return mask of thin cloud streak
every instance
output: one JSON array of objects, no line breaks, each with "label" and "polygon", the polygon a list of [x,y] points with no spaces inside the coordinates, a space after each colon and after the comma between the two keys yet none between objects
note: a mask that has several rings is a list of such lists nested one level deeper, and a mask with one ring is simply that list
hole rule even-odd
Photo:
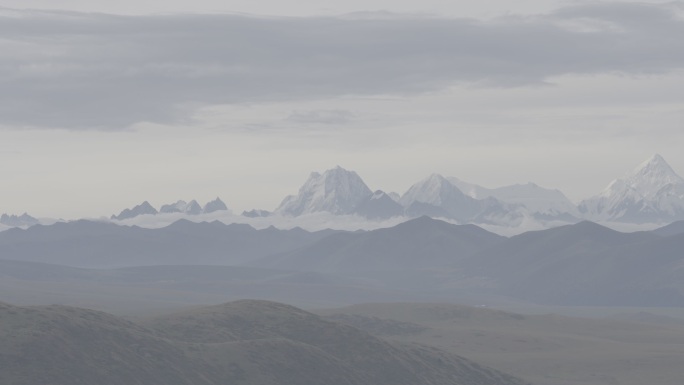
[{"label": "thin cloud streak", "polygon": [[554,77],[570,74],[626,73],[636,75],[676,71],[684,68],[684,22],[680,16],[682,2],[661,5],[634,3],[585,3],[562,8],[553,13],[526,17],[509,17],[486,21],[416,17],[355,19],[349,17],[267,18],[227,15],[122,16],[68,12],[17,11],[6,17],[0,12],[0,126],[79,129],[120,130],[141,122],[174,124],[191,122],[196,109],[210,105],[311,100],[344,96],[413,95],[464,84],[486,87],[514,87],[544,84]]}]

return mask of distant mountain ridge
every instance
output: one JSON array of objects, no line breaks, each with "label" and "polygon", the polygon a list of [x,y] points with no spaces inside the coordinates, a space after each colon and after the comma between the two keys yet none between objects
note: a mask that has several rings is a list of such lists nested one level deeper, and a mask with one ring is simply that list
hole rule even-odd
[{"label": "distant mountain ridge", "polygon": [[181,200],[174,203],[164,205],[158,210],[151,205],[147,200],[139,205],[129,209],[124,209],[120,214],[111,216],[110,219],[120,221],[137,217],[143,215],[152,215],[163,214],[180,213],[188,215],[195,215],[212,213],[218,211],[227,211],[228,209],[223,201],[218,197],[214,200],[209,202],[202,208],[196,200],[192,200],[188,202]]},{"label": "distant mountain ridge", "polygon": [[[299,293],[309,290],[343,302],[355,293],[364,297],[442,300],[449,298],[501,296],[550,305],[684,306],[684,254],[684,234],[680,228],[667,227],[651,232],[624,233],[587,221],[546,230],[527,232],[507,239],[474,225],[457,225],[421,216],[393,227],[369,231],[326,231],[311,233],[301,229],[283,230],[272,228],[257,230],[248,225],[226,225],[220,222],[197,223],[184,219],[162,229],[149,229],[112,223],[83,221],[9,230],[0,233],[0,259],[8,259],[0,270],[5,296],[14,292],[13,287],[33,287],[49,285],[49,292],[61,290],[59,276],[73,283],[79,280],[89,286],[100,283],[148,285],[147,291],[162,287],[188,290],[198,296],[223,290],[230,295],[245,293],[279,299],[287,291]],[[61,268],[53,265],[95,269],[137,267],[133,270],[103,273]],[[186,265],[205,265],[205,268],[191,268]]]},{"label": "distant mountain ridge", "polygon": [[22,213],[24,214],[18,216],[14,215],[3,214],[0,217],[0,224],[12,227],[32,226],[38,224],[39,220],[31,216],[26,213]]},{"label": "distant mountain ridge", "polygon": [[[402,195],[381,190],[372,190],[357,173],[338,166],[320,173],[312,172],[296,194],[285,197],[279,206],[272,211],[262,210],[245,210],[241,216],[251,218],[266,218],[274,224],[282,218],[295,218],[321,214],[328,215],[333,222],[337,216],[355,216],[367,221],[378,222],[393,218],[406,219],[425,215],[435,218],[443,218],[461,224],[469,223],[494,226],[503,229],[540,229],[587,220],[604,223],[648,225],[668,223],[684,219],[684,181],[660,155],[656,154],[641,164],[631,173],[610,183],[602,192],[575,205],[560,190],[544,188],[532,182],[493,188],[488,188],[456,178],[433,174],[415,183]],[[162,205],[159,211],[147,201],[111,216],[110,220],[123,221],[145,215],[176,214],[192,216],[223,211],[232,214],[224,202],[217,198],[202,207],[196,200],[178,202]],[[20,217],[4,214],[0,220],[0,231],[10,227],[34,225],[41,222],[26,214]]]},{"label": "distant mountain ridge", "polygon": [[46,226],[33,226],[25,230],[17,228],[0,232],[0,255],[6,258],[24,261],[51,263],[79,267],[115,267],[157,265],[201,264],[208,265],[236,265],[248,260],[303,247],[335,231],[307,232],[301,229],[281,230],[270,228],[259,230],[244,224],[225,224],[217,221],[197,223],[182,219],[166,227],[158,229],[149,229],[132,226],[120,226],[114,223],[83,220]]},{"label": "distant mountain ridge", "polygon": [[[662,156],[656,154],[642,164],[631,174],[625,178],[614,181],[601,194],[575,205],[560,190],[544,188],[532,182],[490,189],[455,178],[434,174],[414,184],[397,200],[379,190],[375,194],[379,196],[385,195],[384,205],[388,207],[384,215],[369,215],[362,203],[368,202],[373,195],[368,187],[356,173],[337,167],[322,174],[313,173],[296,196],[288,196],[275,212],[291,216],[299,216],[319,212],[326,212],[338,215],[358,215],[372,219],[380,219],[396,215],[415,217],[423,215],[454,220],[460,223],[488,224],[514,227],[529,219],[541,222],[577,223],[582,220],[626,222],[631,223],[661,223],[684,219],[684,179],[675,173]],[[390,200],[395,201],[400,206],[390,205]]]}]

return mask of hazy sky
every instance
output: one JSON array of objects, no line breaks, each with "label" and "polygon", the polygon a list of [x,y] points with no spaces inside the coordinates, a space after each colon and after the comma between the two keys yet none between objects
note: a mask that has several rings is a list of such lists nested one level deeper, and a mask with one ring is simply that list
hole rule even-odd
[{"label": "hazy sky", "polygon": [[147,200],[156,206],[180,199],[206,201],[220,195],[232,210],[275,208],[285,195],[295,193],[311,171],[322,171],[337,165],[357,171],[371,189],[401,192],[433,171],[490,187],[530,181],[561,190],[576,201],[594,194],[656,152],[664,156],[677,172],[684,175],[684,2],[568,1],[288,1],[66,1],[0,0],[0,160],[3,164],[0,212],[71,218],[108,215]]}]

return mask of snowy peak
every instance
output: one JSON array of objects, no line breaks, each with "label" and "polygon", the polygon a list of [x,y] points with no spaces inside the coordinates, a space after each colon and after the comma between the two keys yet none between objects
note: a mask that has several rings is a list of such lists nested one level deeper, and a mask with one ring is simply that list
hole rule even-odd
[{"label": "snowy peak", "polygon": [[465,194],[440,174],[433,174],[411,186],[407,192],[401,197],[399,202],[406,207],[410,206],[414,202],[424,203],[436,206],[440,206],[446,203],[452,202],[454,199],[461,200],[466,198]]},{"label": "snowy peak", "polygon": [[684,185],[684,179],[677,174],[665,160],[662,156],[656,154],[641,164],[626,178],[622,181],[625,187],[632,189],[645,198],[653,198],[665,187],[671,185]]},{"label": "snowy peak", "polygon": [[465,222],[469,220],[482,209],[482,203],[476,199],[467,196],[458,188],[441,175],[437,174],[433,174],[411,186],[407,192],[403,195],[399,201],[406,209],[407,214],[414,216],[418,216],[427,215],[433,217],[442,217],[454,219]]},{"label": "snowy peak", "polygon": [[590,219],[597,220],[608,220],[639,223],[650,222],[661,222],[684,219],[684,179],[675,172],[662,156],[656,154],[641,164],[631,173],[624,177],[611,182],[608,187],[595,197],[586,200],[580,203],[579,210]]},{"label": "snowy peak", "polygon": [[372,195],[372,192],[355,171],[348,171],[337,165],[335,169],[326,170],[322,175],[316,172],[311,173],[309,177],[296,196],[288,196],[275,211],[285,215],[296,216],[317,212],[327,212],[340,215],[353,214],[357,205],[368,197]]}]

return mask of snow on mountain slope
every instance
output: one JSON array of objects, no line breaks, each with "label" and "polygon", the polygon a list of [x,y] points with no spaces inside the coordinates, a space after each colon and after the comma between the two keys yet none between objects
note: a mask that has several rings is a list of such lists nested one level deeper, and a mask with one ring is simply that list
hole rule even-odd
[{"label": "snow on mountain slope", "polygon": [[656,154],[641,164],[630,174],[623,178],[617,179],[612,182],[599,195],[580,202],[579,211],[586,217],[593,220],[604,220],[622,222],[644,223],[649,222],[667,222],[684,219],[684,179],[674,171],[662,156]]},{"label": "snow on mountain slope", "polygon": [[477,199],[483,199],[489,197],[495,198],[501,202],[516,205],[522,205],[529,211],[530,215],[538,217],[540,219],[563,219],[571,221],[575,220],[581,216],[576,206],[559,190],[555,189],[547,189],[530,182],[526,184],[518,184],[491,189],[466,182],[451,176],[448,180],[466,194]]},{"label": "snow on mountain slope", "polygon": [[489,196],[491,190],[481,186],[467,182],[455,177],[446,178],[449,182],[455,186],[465,194],[473,198],[477,199],[481,199]]},{"label": "snow on mountain slope", "polygon": [[399,201],[406,209],[408,214],[414,216],[424,215],[451,218],[463,222],[467,222],[482,210],[483,206],[481,202],[476,199],[466,195],[444,177],[438,174],[432,174],[431,176],[418,182],[410,187],[408,191],[403,195]]},{"label": "snow on mountain slope", "polygon": [[298,216],[318,212],[327,212],[339,215],[354,214],[358,204],[374,194],[355,172],[346,170],[338,166],[336,168],[328,170],[321,174],[313,172],[305,183],[300,189],[298,195],[286,197],[275,212],[286,216]]}]

